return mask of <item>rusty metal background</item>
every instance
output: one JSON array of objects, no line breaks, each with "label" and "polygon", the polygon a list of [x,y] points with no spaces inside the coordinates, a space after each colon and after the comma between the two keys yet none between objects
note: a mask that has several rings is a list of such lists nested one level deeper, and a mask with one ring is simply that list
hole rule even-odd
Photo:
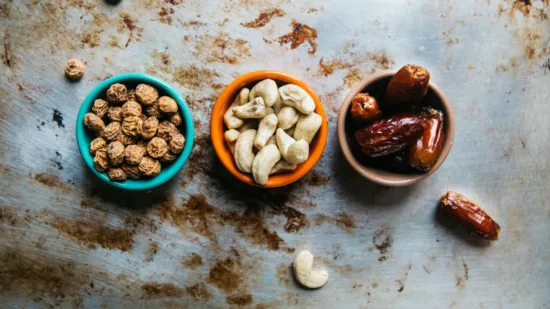
[{"label": "rusty metal background", "polygon": [[[371,1],[164,0],[121,1],[114,4],[101,1],[77,1],[0,0],[1,75],[0,80],[0,296],[2,308],[229,308],[548,308],[550,304],[550,45],[549,4],[547,0]],[[453,103],[457,124],[455,144],[445,164],[433,177],[413,187],[394,189],[378,187],[358,177],[340,155],[335,131],[336,113],[350,86],[365,76],[384,69],[397,68],[408,63],[424,64]],[[75,141],[75,119],[81,101],[98,82],[114,74],[132,71],[148,72],[169,81],[184,94],[193,113],[198,137],[190,162],[169,184],[151,192],[131,194],[106,187],[85,168]],[[265,68],[287,71],[306,80],[320,95],[330,118],[330,136],[322,160],[306,178],[284,189],[266,191],[245,187],[232,178],[215,158],[208,136],[210,109],[225,85],[242,73]],[[480,243],[439,223],[433,214],[439,197],[448,190],[459,190],[484,206],[502,226],[501,240],[492,244]],[[317,256],[317,264],[331,272],[328,284],[318,291],[305,290],[296,285],[288,268],[296,252],[308,248]],[[62,76],[65,61],[76,56],[88,66],[81,81],[70,83]]]}]

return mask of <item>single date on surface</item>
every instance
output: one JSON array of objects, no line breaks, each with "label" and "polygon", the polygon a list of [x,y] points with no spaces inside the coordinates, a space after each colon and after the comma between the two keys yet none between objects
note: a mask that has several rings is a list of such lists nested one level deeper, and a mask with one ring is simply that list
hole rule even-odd
[{"label": "single date on surface", "polygon": [[440,199],[439,210],[443,216],[447,216],[459,223],[472,235],[490,240],[498,240],[498,236],[500,231],[500,226],[478,205],[457,192],[449,191]]},{"label": "single date on surface", "polygon": [[403,150],[419,138],[424,131],[425,127],[423,118],[414,115],[410,113],[404,113],[385,119],[379,120],[368,126],[356,131],[355,138],[365,155],[372,158],[388,155]]}]

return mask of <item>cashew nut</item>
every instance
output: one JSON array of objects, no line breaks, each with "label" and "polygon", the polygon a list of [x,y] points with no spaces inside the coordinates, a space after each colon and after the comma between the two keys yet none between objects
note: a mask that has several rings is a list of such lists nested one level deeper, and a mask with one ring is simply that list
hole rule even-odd
[{"label": "cashew nut", "polygon": [[241,133],[238,131],[234,129],[230,129],[232,130],[229,130],[224,133],[224,137],[226,141],[226,142],[231,143],[235,142],[239,137]]},{"label": "cashew nut", "polygon": [[291,163],[299,164],[305,162],[309,155],[309,144],[303,140],[297,141],[286,133],[285,131],[279,128],[276,133],[277,144],[281,153],[285,160]]},{"label": "cashew nut", "polygon": [[328,273],[325,269],[321,270],[313,269],[313,265],[314,257],[311,252],[307,251],[301,251],[297,256],[294,261],[293,266],[293,272],[296,279],[299,283],[306,287],[314,289],[319,288],[326,284],[328,280]]},{"label": "cashew nut", "polygon": [[264,117],[268,114],[268,110],[266,105],[262,97],[258,97],[250,102],[240,106],[234,107],[233,111],[236,116],[242,119],[250,119],[248,118],[256,119],[260,119]]},{"label": "cashew nut", "polygon": [[304,139],[309,145],[320,128],[322,123],[322,117],[315,113],[313,113],[309,115],[302,115],[298,121],[296,125],[295,133],[294,134],[294,138],[297,140]]},{"label": "cashew nut", "polygon": [[251,101],[261,96],[265,102],[266,106],[270,107],[275,104],[279,96],[278,89],[277,85],[275,81],[270,79],[266,79],[256,84],[252,89],[249,94],[249,100]]},{"label": "cashew nut", "polygon": [[258,153],[254,159],[252,170],[253,177],[256,182],[261,185],[265,185],[268,181],[268,179],[270,172],[276,163],[281,159],[281,155],[279,149],[274,145],[269,145],[262,148]]},{"label": "cashew nut", "polygon": [[284,130],[286,130],[294,126],[298,121],[300,117],[300,113],[294,108],[289,106],[284,106],[280,111],[277,116],[279,121],[279,127]]},{"label": "cashew nut", "polygon": [[279,91],[283,104],[289,106],[296,108],[299,111],[304,114],[311,114],[315,109],[315,104],[312,97],[303,89],[297,85],[289,84],[279,88]]},{"label": "cashew nut", "polygon": [[249,90],[247,88],[243,88],[235,98],[232,104],[229,108],[224,115],[224,121],[228,129],[235,129],[241,127],[243,124],[243,120],[235,116],[234,111],[233,113],[233,108],[247,103],[248,99]]},{"label": "cashew nut", "polygon": [[274,114],[269,114],[260,121],[258,130],[254,141],[254,145],[256,148],[261,149],[265,146],[270,137],[272,137],[275,132],[277,128],[278,120],[277,116]]},{"label": "cashew nut", "polygon": [[234,159],[238,169],[243,172],[248,173],[252,172],[252,167],[254,160],[255,156],[253,150],[253,142],[256,135],[256,130],[247,130],[238,137],[235,147]]},{"label": "cashew nut", "polygon": [[274,110],[276,114],[278,114],[283,106],[282,103],[282,101],[280,97],[279,92],[277,96],[277,101],[275,103],[272,107]]},{"label": "cashew nut", "polygon": [[244,122],[244,123],[238,130],[241,134],[246,131],[252,129],[257,129],[258,127],[258,120],[254,119],[246,119]]},{"label": "cashew nut", "polygon": [[270,175],[276,174],[289,172],[293,171],[297,168],[297,164],[287,162],[286,160],[282,159],[274,165],[274,166],[270,172]]}]

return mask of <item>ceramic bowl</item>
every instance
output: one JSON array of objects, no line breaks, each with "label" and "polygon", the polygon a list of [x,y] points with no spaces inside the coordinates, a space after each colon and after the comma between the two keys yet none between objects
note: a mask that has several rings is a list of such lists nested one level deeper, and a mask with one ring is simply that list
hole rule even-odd
[{"label": "ceramic bowl", "polygon": [[[103,81],[90,92],[81,105],[77,118],[76,127],[76,137],[80,152],[86,164],[95,175],[105,182],[115,187],[127,190],[148,190],[156,187],[166,182],[176,175],[182,169],[189,157],[193,147],[194,137],[194,129],[192,116],[184,100],[175,88],[158,78],[144,73],[126,73],[111,77]],[[89,151],[89,143],[95,138],[94,134],[85,128],[83,120],[85,114],[90,112],[95,100],[101,98],[105,98],[105,93],[111,84],[120,83],[126,85],[129,89],[134,88],[140,83],[150,84],[158,90],[160,96],[166,95],[171,97],[177,102],[183,122],[181,130],[186,140],[184,148],[175,161],[163,167],[159,175],[154,177],[135,180],[128,179],[122,182],[116,182],[112,181],[108,178],[107,173],[101,173],[95,170],[93,163],[93,157]]]}]

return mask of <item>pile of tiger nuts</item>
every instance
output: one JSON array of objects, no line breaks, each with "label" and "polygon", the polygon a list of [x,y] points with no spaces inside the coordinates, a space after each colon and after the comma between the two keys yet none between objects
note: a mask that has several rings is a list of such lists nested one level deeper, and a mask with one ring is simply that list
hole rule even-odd
[{"label": "pile of tiger nuts", "polygon": [[166,96],[159,97],[158,89],[146,84],[140,84],[134,89],[128,90],[126,85],[118,83],[110,86],[106,93],[105,99],[95,99],[91,112],[84,115],[84,124],[86,128],[95,134],[96,138],[91,141],[89,148],[90,153],[94,156],[94,167],[99,172],[107,172],[109,178],[113,181],[124,181],[128,178],[135,180],[144,176],[153,177],[160,173],[162,166],[175,160],[182,151],[186,140],[178,128],[183,124],[176,101],[170,97]]}]

